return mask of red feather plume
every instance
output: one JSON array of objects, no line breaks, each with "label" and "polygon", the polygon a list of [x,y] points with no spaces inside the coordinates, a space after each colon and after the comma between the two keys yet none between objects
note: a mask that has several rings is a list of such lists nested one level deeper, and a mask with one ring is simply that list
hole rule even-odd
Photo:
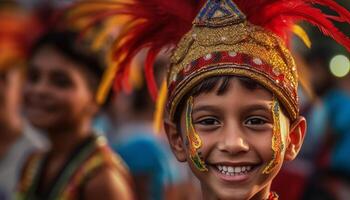
[{"label": "red feather plume", "polygon": [[[114,60],[119,60],[118,65],[118,70],[116,74],[114,88],[118,90],[123,85],[122,81],[128,73],[128,68],[132,60],[140,50],[148,48],[147,58],[145,64],[145,74],[149,90],[154,101],[157,97],[157,87],[153,73],[153,64],[157,55],[162,49],[174,47],[185,33],[189,31],[192,25],[192,22],[200,8],[204,4],[203,0],[138,0],[124,0],[122,1],[87,1],[76,4],[72,9],[81,9],[81,11],[72,16],[70,20],[75,20],[83,18],[91,20],[88,27],[93,25],[109,17],[119,15],[124,15],[130,17],[123,27],[120,35],[112,48],[113,52]],[[119,55],[125,55],[121,60]],[[87,8],[84,12],[83,7]]]},{"label": "red feather plume", "polygon": [[[332,0],[259,0],[255,1],[239,0],[234,1],[237,5],[247,17],[250,22],[254,24],[265,28],[273,32],[278,35],[288,43],[291,30],[293,24],[303,21],[307,22],[319,28],[322,32],[324,34],[331,37],[350,51],[350,39],[345,34],[341,32],[334,26],[333,21],[350,23],[350,12]],[[339,16],[330,16],[322,12],[320,9],[315,7],[314,5],[320,5],[328,8],[337,13]]]},{"label": "red feather plume", "polygon": [[[158,53],[164,48],[171,48],[175,46],[186,32],[190,30],[193,20],[201,7],[204,3],[204,0],[121,0],[117,1],[87,1],[78,3],[75,7],[81,9],[72,19],[86,18],[90,20],[88,27],[100,21],[115,15],[125,15],[130,17],[113,48],[114,59],[119,60],[119,66],[115,78],[115,88],[120,89],[121,83],[128,71],[128,67],[133,59],[139,51],[146,48],[148,51],[145,63],[145,70],[148,87],[153,98],[156,99],[157,95],[157,87],[154,79],[153,70],[153,64]],[[326,35],[331,37],[350,51],[350,39],[343,33],[334,26],[333,21],[350,23],[350,12],[332,0],[233,0],[246,16],[249,22],[262,27],[273,32],[278,35],[288,43],[290,36],[292,25],[300,21],[304,21],[316,26]],[[337,16],[330,16],[324,13],[314,5],[320,5],[328,8],[337,13]]]}]

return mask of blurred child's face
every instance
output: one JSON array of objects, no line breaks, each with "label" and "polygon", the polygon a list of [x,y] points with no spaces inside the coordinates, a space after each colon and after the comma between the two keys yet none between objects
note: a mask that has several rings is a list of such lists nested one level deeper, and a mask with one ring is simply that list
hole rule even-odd
[{"label": "blurred child's face", "polygon": [[[272,94],[264,88],[249,89],[242,85],[238,79],[231,79],[227,91],[221,95],[216,94],[217,88],[211,92],[198,95],[193,100],[192,120],[194,128],[202,141],[202,145],[199,152],[208,170],[205,172],[200,172],[189,157],[188,142],[185,141],[186,133],[185,111],[183,111],[181,119],[181,139],[167,135],[171,143],[174,152],[180,161],[186,160],[194,173],[201,182],[203,195],[207,199],[249,199],[253,197],[259,199],[264,199],[269,192],[271,181],[277,174],[282,164],[285,154],[286,148],[282,149],[282,153],[278,159],[277,164],[270,173],[262,173],[273,160],[274,152],[272,149],[272,141],[274,122],[272,110],[273,98]],[[289,122],[288,118],[280,111],[280,129],[283,141],[289,143],[288,135],[290,131]],[[185,146],[181,151],[182,145]],[[287,143],[284,147],[288,147]]]},{"label": "blurred child's face", "polygon": [[75,62],[64,56],[53,48],[46,46],[40,49],[33,57],[28,69],[26,82],[24,90],[25,110],[26,115],[31,123],[37,127],[46,130],[61,128],[66,128],[78,124],[86,118],[90,118],[96,111],[96,105],[94,101],[94,95],[92,91],[88,86],[86,78],[83,71]]}]

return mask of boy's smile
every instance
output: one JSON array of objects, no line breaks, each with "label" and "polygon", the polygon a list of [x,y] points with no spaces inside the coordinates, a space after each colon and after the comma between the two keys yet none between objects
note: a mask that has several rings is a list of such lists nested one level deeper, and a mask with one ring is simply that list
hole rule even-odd
[{"label": "boy's smile", "polygon": [[258,164],[253,163],[249,162],[233,163],[225,162],[221,162],[217,164],[210,164],[210,169],[214,171],[216,174],[216,176],[227,182],[239,182],[247,180],[251,174],[255,172],[255,169],[257,169]]},{"label": "boy's smile", "polygon": [[[261,199],[268,196],[271,181],[281,166],[282,162],[269,174],[265,175],[263,171],[273,158],[272,143],[272,138],[274,122],[271,109],[273,101],[273,97],[271,93],[262,87],[258,87],[254,89],[247,88],[237,79],[231,79],[226,92],[220,95],[216,92],[218,88],[215,88],[212,92],[204,93],[194,97],[192,117],[193,124],[203,143],[200,149],[201,155],[209,170],[208,172],[200,172],[194,167],[192,162],[189,163],[196,176],[200,179],[205,196],[218,195],[214,198],[227,199],[246,199],[251,198],[255,195]],[[184,123],[184,117],[182,117],[181,130],[185,130]],[[289,131],[285,129],[282,131]],[[260,193],[256,194],[258,190]]]}]

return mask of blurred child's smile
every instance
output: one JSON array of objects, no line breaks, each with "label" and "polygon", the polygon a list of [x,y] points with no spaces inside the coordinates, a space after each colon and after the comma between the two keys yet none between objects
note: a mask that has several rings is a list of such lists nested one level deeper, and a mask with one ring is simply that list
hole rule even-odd
[{"label": "blurred child's smile", "polygon": [[31,95],[33,96],[28,96],[26,99],[27,106],[26,110],[26,114],[32,119],[38,118],[35,120],[42,120],[49,117],[58,111],[60,110],[54,105],[50,102],[43,98],[35,97],[35,95]]}]

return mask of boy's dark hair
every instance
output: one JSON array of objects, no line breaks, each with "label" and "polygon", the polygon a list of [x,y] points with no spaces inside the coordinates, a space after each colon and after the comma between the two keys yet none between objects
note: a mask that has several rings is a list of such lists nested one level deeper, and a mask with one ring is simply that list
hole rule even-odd
[{"label": "boy's dark hair", "polygon": [[104,68],[100,62],[98,54],[93,52],[89,52],[87,45],[84,45],[82,40],[78,42],[78,33],[71,31],[51,31],[46,34],[40,38],[35,44],[32,49],[30,58],[32,57],[42,48],[46,46],[52,47],[64,56],[68,58],[79,65],[81,69],[89,75],[85,77],[91,90],[96,93],[99,84],[98,84],[101,80],[104,70]]},{"label": "boy's dark hair", "polygon": [[[218,85],[218,88],[216,92],[218,96],[223,95],[226,93],[230,85],[230,80],[234,79],[238,79],[239,82],[246,88],[250,90],[254,90],[258,88],[264,88],[262,85],[251,79],[246,77],[230,75],[225,75],[223,76],[216,76],[206,79],[202,82],[197,85],[184,97],[182,99],[179,104],[179,105],[176,110],[174,117],[174,121],[178,131],[182,130],[181,129],[180,126],[180,122],[181,114],[183,110],[185,105],[185,101],[191,96],[195,97],[200,95],[200,94],[212,92]],[[283,105],[281,105],[282,113],[286,113],[285,109],[284,109]]]},{"label": "boy's dark hair", "polygon": [[[84,41],[79,39],[79,33],[72,31],[55,31],[55,30],[47,33],[37,40],[32,49],[31,54],[31,58],[42,48],[46,46],[52,47],[64,56],[68,58],[79,65],[82,71],[87,74],[83,74],[91,91],[96,94],[100,82],[101,82],[105,69],[103,65],[97,52],[93,52],[89,50],[88,44],[85,44]],[[106,106],[111,99],[111,92],[110,92],[104,106]]]}]

